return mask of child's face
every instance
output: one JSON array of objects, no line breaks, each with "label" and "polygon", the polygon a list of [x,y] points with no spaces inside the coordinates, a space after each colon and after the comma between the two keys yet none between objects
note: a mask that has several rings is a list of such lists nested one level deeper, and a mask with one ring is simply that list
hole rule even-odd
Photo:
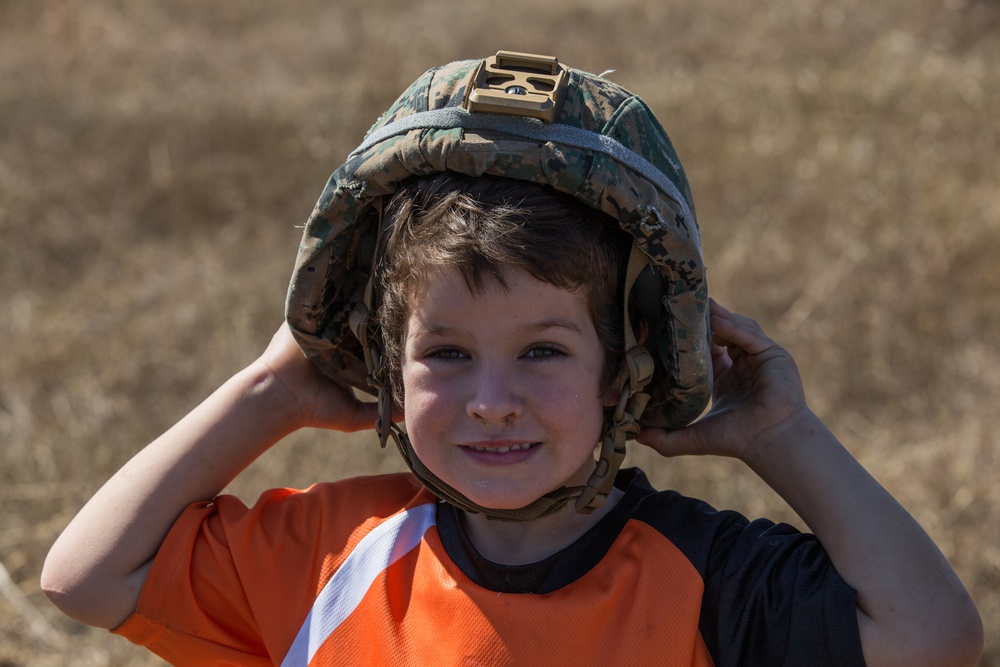
[{"label": "child's face", "polygon": [[602,431],[604,401],[599,388],[605,357],[583,296],[535,279],[522,270],[507,273],[507,291],[491,278],[479,295],[471,294],[457,269],[445,267],[432,275],[414,297],[404,336],[402,371],[406,428],[415,451],[423,463],[443,481],[481,506],[499,509],[521,508],[560,486],[585,484],[594,468],[593,451]]}]

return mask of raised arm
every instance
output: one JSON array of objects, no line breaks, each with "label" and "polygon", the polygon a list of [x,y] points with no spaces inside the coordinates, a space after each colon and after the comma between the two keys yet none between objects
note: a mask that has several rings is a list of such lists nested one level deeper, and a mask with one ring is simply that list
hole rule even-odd
[{"label": "raised arm", "polygon": [[864,656],[868,666],[893,665],[976,665],[983,647],[983,631],[980,617],[967,591],[935,544],[919,525],[849,453],[807,405],[796,366],[788,353],[765,335],[757,323],[711,303],[712,327],[716,343],[712,355],[717,389],[712,409],[705,417],[686,429],[670,433],[657,430],[644,431],[638,439],[666,456],[703,453],[740,458],[789,503],[820,540],[841,577],[858,592],[858,615]]},{"label": "raised arm", "polygon": [[349,392],[322,377],[304,357],[285,326],[281,327],[262,356],[230,379],[178,423],[132,458],[97,492],[61,534],[47,556],[41,576],[42,589],[64,613],[84,623],[107,628],[118,627],[134,610],[151,561],[176,518],[189,503],[213,498],[252,461],[287,434],[306,425],[348,431],[370,428],[376,418],[373,404],[358,402]]}]

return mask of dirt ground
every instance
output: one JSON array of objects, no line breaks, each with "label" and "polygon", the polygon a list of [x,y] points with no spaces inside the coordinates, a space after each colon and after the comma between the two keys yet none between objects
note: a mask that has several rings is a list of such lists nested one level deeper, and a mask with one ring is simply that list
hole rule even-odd
[{"label": "dirt ground", "polygon": [[[721,0],[509,1],[502,5],[457,0],[223,1],[0,2],[0,594],[0,667],[163,664],[120,638],[68,621],[41,594],[37,580],[45,552],[75,512],[115,469],[261,350],[278,324],[301,226],[328,176],[392,99],[428,66],[508,49],[555,54],[572,66],[608,75],[648,100],[673,138],[693,184],[713,294],[721,303],[758,319],[799,361],[811,404],[850,449],[929,531],[973,593],[988,629],[985,665],[1000,665],[1000,495],[998,449],[1000,378],[1000,160],[1000,5],[994,0],[850,0],[738,3]],[[253,465],[230,489],[251,501],[264,488],[401,468],[395,452],[380,450],[371,435],[344,437],[310,431],[290,438]],[[756,516],[801,522],[740,464],[721,460],[663,460],[636,448],[630,460],[647,468],[654,482]]]}]

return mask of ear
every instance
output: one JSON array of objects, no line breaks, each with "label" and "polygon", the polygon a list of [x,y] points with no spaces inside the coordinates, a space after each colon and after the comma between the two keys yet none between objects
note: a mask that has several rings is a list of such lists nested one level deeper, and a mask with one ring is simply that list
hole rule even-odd
[{"label": "ear", "polygon": [[638,318],[638,325],[635,332],[637,341],[639,345],[644,345],[649,335],[650,327],[647,318]]},{"label": "ear", "polygon": [[621,398],[621,379],[619,379],[607,391],[602,398],[602,405],[605,407],[613,407],[617,406]]},{"label": "ear", "polygon": [[[628,370],[626,364],[623,359],[622,365],[616,378],[612,385],[605,394],[602,399],[604,407],[612,407],[617,406],[622,397],[622,389],[625,383]],[[637,346],[643,346],[649,336],[650,328],[647,318],[636,318],[637,325],[634,331],[637,343]]]}]

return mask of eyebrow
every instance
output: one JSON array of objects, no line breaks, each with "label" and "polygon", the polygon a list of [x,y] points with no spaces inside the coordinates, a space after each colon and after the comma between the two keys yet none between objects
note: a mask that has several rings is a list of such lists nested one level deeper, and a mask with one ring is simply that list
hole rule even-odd
[{"label": "eyebrow", "polygon": [[573,321],[560,318],[554,318],[545,320],[532,324],[527,325],[521,329],[526,332],[539,332],[554,328],[559,329],[565,329],[577,333],[581,333],[580,327]]},{"label": "eyebrow", "polygon": [[[582,333],[581,328],[573,321],[561,318],[553,318],[527,324],[519,328],[517,334],[537,334],[552,329],[564,329],[574,333]],[[417,339],[427,336],[446,336],[454,334],[462,330],[456,327],[437,326],[433,326],[413,334],[410,338]]]}]

